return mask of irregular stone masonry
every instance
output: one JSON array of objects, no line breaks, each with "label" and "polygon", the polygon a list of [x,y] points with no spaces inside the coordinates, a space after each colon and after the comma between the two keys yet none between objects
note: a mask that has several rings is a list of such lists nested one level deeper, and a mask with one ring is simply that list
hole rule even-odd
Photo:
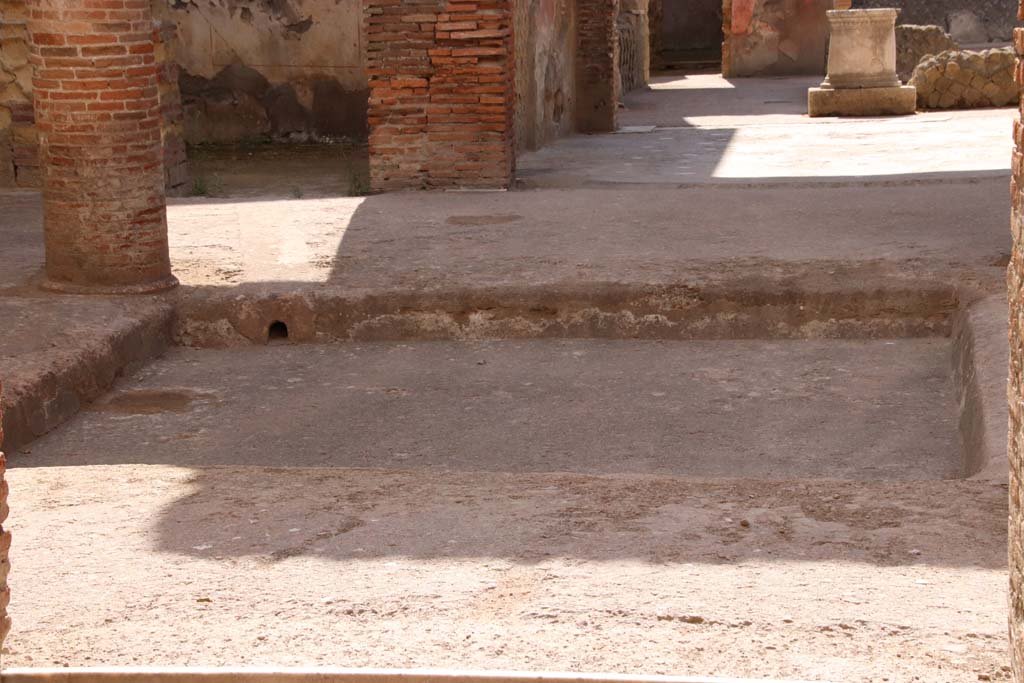
[{"label": "irregular stone masonry", "polygon": [[6,186],[37,187],[40,181],[39,174],[38,146],[32,106],[31,66],[29,62],[28,34],[26,26],[27,10],[23,0],[0,0],[0,187]]},{"label": "irregular stone masonry", "polygon": [[588,133],[615,131],[617,124],[617,108],[619,100],[620,80],[618,72],[618,31],[616,22],[619,12],[619,0],[578,0],[577,27],[578,44],[576,72],[578,97],[577,108],[577,130]]},{"label": "irregular stone masonry", "polygon": [[1012,48],[981,51],[949,51],[927,57],[916,67],[909,83],[917,89],[919,108],[936,109],[985,107],[999,107],[1017,103],[1020,98],[1020,88],[1013,78],[1017,61]]},{"label": "irregular stone masonry", "polygon": [[621,92],[627,92],[645,86],[647,82],[646,72],[647,68],[647,51],[646,47],[649,39],[647,35],[646,18],[641,10],[628,10],[622,9],[617,23],[618,29],[619,53],[619,69],[621,81]]},{"label": "irregular stone masonry", "polygon": [[146,0],[29,0],[29,22],[36,122],[40,135],[40,155],[43,170],[46,271],[50,286],[57,289],[120,292],[152,291],[173,285],[168,254],[159,91],[159,76],[150,3]]},{"label": "irregular stone masonry", "polygon": [[375,190],[422,188],[507,188],[511,183],[514,165],[513,138],[513,94],[514,62],[511,0],[368,0],[365,6],[370,101],[369,105],[371,186]]},{"label": "irregular stone masonry", "polygon": [[897,62],[897,72],[902,82],[908,82],[914,70],[924,57],[931,55],[936,55],[949,50],[960,50],[959,45],[939,26],[930,25],[924,26],[908,24],[896,26]]},{"label": "irregular stone masonry", "polygon": [[[5,530],[3,524],[6,520],[9,512],[8,501],[8,485],[4,477],[6,464],[3,453],[0,451],[0,650],[2,650],[3,643],[11,627],[11,619],[6,612],[10,599],[10,591],[7,581],[10,567],[9,552],[11,545],[11,535],[10,531]],[[3,444],[2,411],[2,405],[0,405],[0,448]],[[0,383],[0,396],[2,396],[2,383]]]},{"label": "irregular stone masonry", "polygon": [[179,67],[174,58],[173,50],[177,37],[177,28],[173,21],[158,21],[154,37],[156,48],[155,53],[158,67],[160,112],[161,116],[161,135],[166,194],[172,196],[184,196],[191,190],[184,130],[184,119],[181,95],[178,84],[179,74]]},{"label": "irregular stone masonry", "polygon": [[[1010,470],[1009,487],[1010,508],[1009,531],[1010,614],[1009,621],[1011,653],[1014,681],[1021,683],[1024,679],[1024,193],[1024,128],[1018,118],[1014,125],[1014,147],[1011,169],[1011,228],[1013,243],[1007,277],[1010,321],[1010,349],[1008,395],[1009,407],[1009,434],[1008,453]],[[1024,56],[1024,29],[1015,29],[1014,44],[1018,56]],[[1024,75],[1019,64],[1015,73],[1018,84],[1024,84]]]}]

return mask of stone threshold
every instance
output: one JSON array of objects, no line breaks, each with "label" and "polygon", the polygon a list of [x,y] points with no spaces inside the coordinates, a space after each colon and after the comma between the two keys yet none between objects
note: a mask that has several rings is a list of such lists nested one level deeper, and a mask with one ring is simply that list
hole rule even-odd
[{"label": "stone threshold", "polygon": [[771,679],[751,679],[679,676],[648,676],[613,674],[497,671],[466,671],[447,669],[357,669],[335,668],[223,668],[193,667],[85,667],[81,668],[27,668],[7,669],[0,673],[0,683],[191,683],[196,680],[205,683],[811,683],[806,681]]}]

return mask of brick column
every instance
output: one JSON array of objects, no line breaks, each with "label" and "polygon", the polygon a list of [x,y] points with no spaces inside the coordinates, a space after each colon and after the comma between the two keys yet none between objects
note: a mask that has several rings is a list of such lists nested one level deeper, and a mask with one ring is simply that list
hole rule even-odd
[{"label": "brick column", "polygon": [[577,129],[583,133],[613,132],[616,128],[620,81],[618,70],[618,35],[616,23],[619,7],[619,0],[577,0],[577,38],[578,42],[576,55]]},{"label": "brick column", "polygon": [[[1013,673],[1015,683],[1024,683],[1024,127],[1019,119],[1014,124],[1015,147],[1012,158],[1011,195],[1012,199],[1011,224],[1013,244],[1007,276],[1010,320],[1009,396],[1009,505],[1010,509],[1009,532],[1010,617],[1009,624]],[[1014,41],[1018,56],[1024,56],[1024,29],[1015,29]],[[1018,61],[1016,76],[1019,83],[1024,83],[1021,65]],[[1024,5],[1020,16],[1024,20]]]},{"label": "brick column", "polygon": [[[7,584],[7,579],[10,567],[9,552],[11,545],[11,533],[4,529],[3,525],[8,515],[8,486],[4,476],[6,463],[2,452],[0,452],[0,650],[2,650],[3,643],[11,627],[11,618],[6,614],[10,599],[10,590]],[[0,447],[3,442],[2,413],[2,404],[0,404]],[[2,396],[2,383],[0,383],[0,396]]]},{"label": "brick column", "polygon": [[368,72],[370,84],[369,110],[371,187],[376,190],[443,188],[504,188],[510,186],[514,170],[513,134],[514,68],[511,0],[365,0]]},{"label": "brick column", "polygon": [[153,22],[149,0],[29,0],[29,27],[34,73],[34,101],[43,179],[47,287],[61,291],[125,293],[151,292],[173,286],[168,253],[160,108]]}]

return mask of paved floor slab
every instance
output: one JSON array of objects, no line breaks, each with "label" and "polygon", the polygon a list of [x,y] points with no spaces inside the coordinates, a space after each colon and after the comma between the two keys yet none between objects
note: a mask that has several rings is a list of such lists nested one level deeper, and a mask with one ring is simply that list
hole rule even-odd
[{"label": "paved floor slab", "polygon": [[801,185],[945,179],[978,174],[1008,178],[1012,146],[1012,124],[1017,114],[1013,108],[923,113],[908,117],[840,118],[806,118],[807,86],[816,82],[807,78],[747,79],[726,80],[715,74],[656,78],[652,88],[627,94],[619,134],[570,136],[520,158],[517,171],[520,184],[526,187],[577,187],[621,185],[654,185],[664,187],[777,183]]}]

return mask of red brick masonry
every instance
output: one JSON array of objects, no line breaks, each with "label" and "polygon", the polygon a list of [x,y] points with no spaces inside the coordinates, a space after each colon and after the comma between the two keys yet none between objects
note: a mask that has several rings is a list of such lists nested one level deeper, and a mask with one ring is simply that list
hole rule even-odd
[{"label": "red brick masonry", "polygon": [[618,34],[616,21],[619,8],[619,0],[577,0],[577,24],[578,44],[576,56],[576,73],[578,98],[576,122],[578,131],[587,133],[612,132],[616,129],[620,82],[618,70]]},{"label": "red brick masonry", "polygon": [[28,24],[33,68],[34,105],[39,138],[43,185],[47,276],[51,287],[71,291],[144,292],[173,286],[168,254],[159,90],[159,65],[156,60],[152,14],[149,0],[30,0]]},{"label": "red brick masonry", "polygon": [[[1017,683],[1024,682],[1024,487],[1024,391],[1024,193],[1024,128],[1018,118],[1014,125],[1015,146],[1012,159],[1011,195],[1012,199],[1011,226],[1013,245],[1008,273],[1008,290],[1010,310],[1010,354],[1008,391],[1010,423],[1009,427],[1010,503],[1009,538],[1010,621],[1011,654],[1014,678]],[[1019,56],[1024,56],[1024,29],[1015,29],[1014,43]],[[1018,83],[1024,84],[1024,74],[1018,61],[1016,76]],[[1020,16],[1024,20],[1024,6]]]},{"label": "red brick masonry", "polygon": [[511,0],[369,0],[365,3],[370,101],[369,106],[371,187],[376,190],[443,188],[505,188],[511,184],[514,168],[513,138],[514,70]]},{"label": "red brick masonry", "polygon": [[[3,524],[6,520],[9,512],[8,503],[8,485],[4,477],[5,469],[5,462],[4,455],[0,451],[0,649],[2,649],[3,642],[11,627],[11,618],[6,614],[10,599],[10,590],[7,584],[7,579],[10,567],[9,552],[11,545],[11,533],[3,528]],[[0,447],[3,442],[2,413],[2,405],[0,405]],[[0,384],[0,396],[2,396],[2,384]]]}]

